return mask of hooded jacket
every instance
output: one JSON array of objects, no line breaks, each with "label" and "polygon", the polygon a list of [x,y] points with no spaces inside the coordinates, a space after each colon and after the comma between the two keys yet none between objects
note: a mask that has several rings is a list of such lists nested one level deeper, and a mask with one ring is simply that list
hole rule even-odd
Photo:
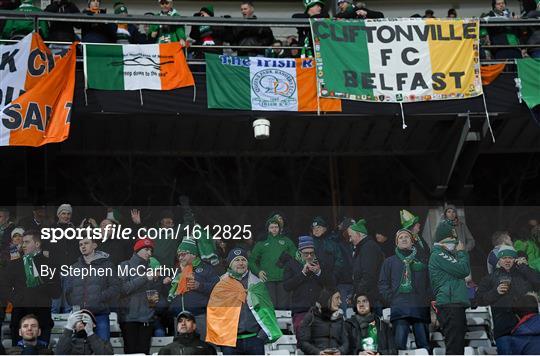
[{"label": "hooded jacket", "polygon": [[467,289],[464,279],[470,274],[470,265],[468,253],[464,251],[458,251],[454,253],[448,251],[436,244],[432,251],[429,262],[429,272],[434,296],[438,305],[453,304],[462,304],[465,308],[470,305]]},{"label": "hooded jacket", "polygon": [[113,275],[97,276],[91,275],[84,278],[76,276],[69,277],[68,287],[66,291],[68,301],[70,305],[78,305],[82,308],[88,309],[94,314],[109,314],[109,306],[116,306],[117,299],[120,293],[120,281],[118,280],[116,268],[110,260],[107,253],[100,251],[96,251],[93,260],[88,263],[84,260],[83,255],[79,257],[78,261],[71,266],[73,270],[81,271],[85,269],[87,273],[95,269],[102,271],[110,271]]},{"label": "hooded jacket", "polygon": [[510,340],[510,348],[513,354],[520,355],[536,355],[540,354],[540,315],[537,314],[526,320],[522,320],[517,328],[512,332],[512,336]]},{"label": "hooded jacket", "polygon": [[353,294],[358,294],[362,293],[366,294],[375,307],[380,298],[378,288],[378,280],[382,264],[384,260],[384,255],[375,241],[371,237],[367,236],[356,245],[352,263],[353,283]]},{"label": "hooded jacket", "polygon": [[[138,322],[147,323],[153,320],[155,309],[149,307],[146,292],[148,290],[160,290],[162,285],[160,280],[154,281],[149,281],[147,277],[137,275],[133,276],[128,275],[124,276],[119,276],[121,293],[119,303],[119,322]],[[135,253],[130,260],[122,262],[119,266],[120,270],[126,267],[132,268],[136,268],[141,265],[147,267],[149,263]]]}]

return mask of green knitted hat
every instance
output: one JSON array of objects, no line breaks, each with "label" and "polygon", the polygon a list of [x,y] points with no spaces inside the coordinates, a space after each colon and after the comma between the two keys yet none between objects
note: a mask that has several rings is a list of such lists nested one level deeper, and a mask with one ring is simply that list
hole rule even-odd
[{"label": "green knitted hat", "polygon": [[303,0],[304,6],[306,10],[306,11],[311,7],[317,4],[318,4],[322,7],[324,7],[325,4],[324,1],[320,0]]},{"label": "green knitted hat", "polygon": [[114,13],[117,14],[127,14],[128,12],[127,7],[125,5],[121,5],[119,6],[118,6],[114,9]]},{"label": "green knitted hat", "polygon": [[350,229],[354,231],[362,233],[366,235],[369,234],[365,225],[366,223],[365,219],[359,219],[356,223],[350,226]]},{"label": "green knitted hat", "polygon": [[200,11],[204,11],[205,12],[212,17],[214,16],[214,9],[213,5],[206,5],[202,7],[201,7]]},{"label": "green knitted hat", "polygon": [[517,256],[517,252],[512,246],[508,246],[504,245],[500,247],[497,253],[497,258],[499,259],[505,257],[511,257],[516,258]]},{"label": "green knitted hat", "polygon": [[404,209],[400,211],[400,216],[401,224],[403,229],[409,229],[413,226],[419,221],[419,217]]},{"label": "green knitted hat", "polygon": [[435,242],[439,242],[445,239],[450,238],[457,238],[457,235],[453,226],[446,220],[442,220],[438,225],[436,229],[435,236]]},{"label": "green knitted hat", "polygon": [[184,239],[180,244],[177,250],[177,253],[182,252],[187,252],[193,255],[198,255],[198,249],[195,240],[190,238],[184,238]]},{"label": "green knitted hat", "polygon": [[154,257],[150,257],[149,262],[149,267],[153,269],[156,269],[160,267],[161,265],[159,261],[155,258]]}]

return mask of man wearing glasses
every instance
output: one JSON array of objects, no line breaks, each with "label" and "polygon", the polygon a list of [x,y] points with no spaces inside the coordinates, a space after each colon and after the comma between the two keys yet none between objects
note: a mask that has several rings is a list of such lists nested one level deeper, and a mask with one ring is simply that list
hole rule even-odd
[{"label": "man wearing glasses", "polygon": [[315,302],[322,289],[335,284],[330,270],[325,260],[321,261],[315,253],[314,242],[312,236],[299,236],[298,253],[296,258],[288,258],[285,263],[284,280],[283,285],[285,290],[292,294],[291,309],[295,334],[298,335],[301,322],[311,307],[315,305]]}]

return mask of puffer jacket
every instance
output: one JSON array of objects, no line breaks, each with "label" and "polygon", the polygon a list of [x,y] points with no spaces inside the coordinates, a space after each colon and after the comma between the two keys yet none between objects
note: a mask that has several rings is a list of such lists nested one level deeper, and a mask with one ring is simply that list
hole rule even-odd
[{"label": "puffer jacket", "polygon": [[[155,310],[149,307],[146,292],[148,290],[155,290],[159,291],[161,287],[161,280],[149,281],[147,277],[138,275],[132,276],[119,276],[121,293],[119,303],[119,322],[139,322],[146,323],[151,322],[155,314]],[[122,262],[118,268],[122,269],[126,266],[136,269],[140,265],[148,266],[148,261],[144,260],[134,253],[130,260]]]},{"label": "puffer jacket", "polygon": [[306,354],[319,355],[322,350],[332,348],[339,349],[341,354],[349,354],[349,344],[348,339],[345,333],[345,329],[343,316],[335,320],[331,320],[322,316],[318,309],[315,306],[304,318],[300,326],[299,339],[300,349]]},{"label": "puffer jacket", "polygon": [[117,276],[116,266],[111,262],[107,253],[100,251],[95,251],[95,258],[88,264],[82,256],[71,267],[78,270],[102,269],[108,271],[112,271],[112,276],[88,276],[84,278],[77,276],[73,276],[69,277],[69,283],[67,283],[68,288],[66,292],[69,304],[72,305],[78,305],[82,308],[88,309],[95,314],[108,314],[111,306],[116,306],[117,299],[120,293],[120,283]]},{"label": "puffer jacket", "polygon": [[216,355],[216,352],[214,348],[205,342],[201,340],[199,334],[195,333],[191,333],[189,334],[181,334],[174,338],[173,342],[167,345],[160,350],[158,354],[161,355]]},{"label": "puffer jacket", "polygon": [[[491,306],[494,324],[494,337],[496,338],[510,334],[515,325],[517,324],[518,320],[512,309],[517,299],[529,292],[534,292],[540,288],[540,274],[529,267],[524,265],[515,265],[508,271],[499,267],[491,274],[483,278],[479,285],[477,293],[477,303],[480,305]],[[511,279],[511,286],[507,294],[501,295],[496,291],[502,279]]]},{"label": "puffer jacket", "polygon": [[510,349],[512,350],[512,354],[519,355],[536,355],[540,354],[540,315],[536,314],[532,314],[522,319],[512,333],[512,336],[510,340]]},{"label": "puffer jacket", "polygon": [[458,251],[454,253],[448,251],[439,245],[435,245],[432,251],[429,262],[429,272],[434,296],[438,305],[453,304],[457,303],[467,307],[470,305],[467,288],[464,280],[470,273],[470,265],[468,253],[464,251]]},{"label": "puffer jacket", "polygon": [[84,338],[75,336],[72,330],[67,330],[66,328],[60,338],[59,338],[55,353],[58,355],[113,355],[113,349],[110,341],[104,341],[95,334]]}]

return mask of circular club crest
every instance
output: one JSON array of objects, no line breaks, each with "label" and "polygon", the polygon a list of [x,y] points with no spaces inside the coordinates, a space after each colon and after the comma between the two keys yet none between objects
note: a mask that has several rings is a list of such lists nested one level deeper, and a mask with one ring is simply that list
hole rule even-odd
[{"label": "circular club crest", "polygon": [[238,250],[234,250],[233,253],[234,255],[239,256],[241,254],[241,250],[237,249]]},{"label": "circular club crest", "polygon": [[274,68],[266,69],[257,72],[252,79],[252,84],[253,92],[260,98],[264,100],[277,101],[289,99],[293,97],[296,92],[296,82],[294,77],[286,71]]},{"label": "circular club crest", "polygon": [[199,267],[199,269],[198,267],[195,271],[196,273],[200,273],[203,272],[203,269]]}]

